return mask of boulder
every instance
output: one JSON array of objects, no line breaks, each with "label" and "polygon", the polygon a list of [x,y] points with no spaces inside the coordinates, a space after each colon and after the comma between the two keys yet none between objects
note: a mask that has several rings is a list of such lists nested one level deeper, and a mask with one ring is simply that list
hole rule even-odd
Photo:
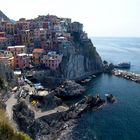
[{"label": "boulder", "polygon": [[107,97],[107,101],[110,103],[114,103],[116,100],[116,98],[111,94],[110,93]]},{"label": "boulder", "polygon": [[105,103],[105,100],[102,100],[99,96],[95,97],[91,96],[86,96],[86,97],[74,105],[70,107],[66,116],[67,118],[71,118],[73,119],[78,117],[83,113],[90,110],[95,109],[96,109],[101,106],[101,105]]},{"label": "boulder", "polygon": [[85,88],[79,84],[75,82],[70,80],[65,80],[67,81],[64,81],[62,85],[61,85],[54,90],[54,94],[59,97],[62,98],[76,97],[81,95],[85,92]]}]

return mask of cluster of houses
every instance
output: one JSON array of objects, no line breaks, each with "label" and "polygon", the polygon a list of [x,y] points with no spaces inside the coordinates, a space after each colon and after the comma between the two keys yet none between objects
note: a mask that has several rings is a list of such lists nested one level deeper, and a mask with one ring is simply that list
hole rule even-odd
[{"label": "cluster of houses", "polygon": [[13,70],[14,69],[18,68],[23,69],[28,68],[32,66],[38,66],[42,65],[47,68],[53,69],[54,70],[58,68],[61,61],[62,61],[63,55],[63,54],[59,52],[59,46],[68,46],[73,39],[72,33],[74,32],[79,33],[81,38],[84,39],[88,39],[87,35],[83,30],[83,26],[81,23],[77,22],[71,22],[71,19],[67,18],[59,18],[55,16],[49,15],[45,16],[38,16],[37,18],[33,19],[27,20],[24,18],[18,19],[20,20],[14,23],[7,21],[1,20],[0,23],[0,61],[7,61]]}]

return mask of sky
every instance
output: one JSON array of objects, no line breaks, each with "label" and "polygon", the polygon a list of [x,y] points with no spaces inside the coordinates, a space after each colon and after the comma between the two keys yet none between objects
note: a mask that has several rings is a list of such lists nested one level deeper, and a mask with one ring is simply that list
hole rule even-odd
[{"label": "sky", "polygon": [[8,17],[12,19],[17,20],[20,18],[24,17],[28,19],[37,17],[39,15],[44,15],[51,14],[56,15],[60,17],[64,17],[71,18],[73,22],[74,21],[78,21],[83,23],[84,25],[84,29],[88,34],[90,36],[101,36],[112,37],[110,36],[117,37],[140,37],[140,0],[0,0],[0,10],[4,12]]}]

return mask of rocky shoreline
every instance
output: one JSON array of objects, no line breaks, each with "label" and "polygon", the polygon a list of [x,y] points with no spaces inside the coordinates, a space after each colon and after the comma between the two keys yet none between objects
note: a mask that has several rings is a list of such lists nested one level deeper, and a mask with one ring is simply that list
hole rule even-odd
[{"label": "rocky shoreline", "polygon": [[[111,99],[106,101],[103,99],[101,99],[99,95],[95,96],[84,96],[86,89],[85,87],[75,82],[76,81],[67,80],[54,89],[50,89],[44,88],[40,85],[37,85],[42,88],[40,89],[36,89],[36,83],[35,85],[31,82],[25,78],[26,79],[23,78],[24,82],[15,89],[17,90],[11,92],[12,96],[10,97],[6,103],[7,107],[6,108],[12,121],[13,119],[18,130],[23,131],[23,132],[28,134],[32,139],[37,140],[51,140],[55,139],[59,140],[74,127],[76,122],[79,117],[86,112],[91,111],[95,111],[101,107],[107,102],[112,103],[114,103],[114,99],[115,99],[112,94]],[[69,99],[70,100],[74,98],[79,99],[78,103],[73,103],[69,105],[65,104],[65,99]],[[12,103],[14,99],[14,102],[11,107],[11,101]]]},{"label": "rocky shoreline", "polygon": [[27,104],[23,101],[22,101],[17,104],[13,106],[13,118],[16,122],[20,130],[28,134],[34,139],[39,140],[39,139],[44,140],[49,140],[55,137],[56,138],[58,138],[62,132],[72,125],[71,122],[75,120],[81,116],[84,112],[99,108],[101,106],[105,103],[105,100],[100,99],[100,97],[86,96],[88,97],[86,97],[77,103],[70,106],[68,110],[63,112],[58,112],[50,115],[44,116],[38,119],[35,119],[35,117],[34,112],[29,109]]},{"label": "rocky shoreline", "polygon": [[[16,89],[16,91],[11,91],[12,95],[8,100],[6,103],[7,107],[7,112],[12,120],[14,120],[17,129],[26,133],[32,138],[35,140],[44,140],[61,139],[65,133],[68,133],[70,128],[72,131],[72,129],[77,121],[78,118],[84,113],[88,111],[95,111],[107,102],[114,103],[114,99],[115,99],[112,94],[111,99],[106,101],[103,99],[101,99],[99,95],[95,96],[84,96],[86,89],[85,87],[71,80],[66,80],[57,87],[54,89],[48,89],[44,88],[39,84],[35,84],[35,85],[30,81],[25,78],[25,79],[20,78],[20,83],[23,79],[22,85],[20,85]],[[66,98],[70,100],[74,98],[79,99],[78,103],[73,103],[67,106],[64,102]],[[35,89],[39,87],[41,87],[41,89]],[[12,105],[11,107],[11,103],[12,101]],[[35,86],[38,85],[37,87]]]},{"label": "rocky shoreline", "polygon": [[116,69],[111,72],[116,76],[124,78],[128,80],[130,80],[140,84],[140,74],[138,74],[131,72],[120,70],[116,70]]}]

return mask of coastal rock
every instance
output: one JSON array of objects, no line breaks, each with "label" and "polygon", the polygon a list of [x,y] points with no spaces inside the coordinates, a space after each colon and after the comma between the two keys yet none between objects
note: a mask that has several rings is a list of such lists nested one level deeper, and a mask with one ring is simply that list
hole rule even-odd
[{"label": "coastal rock", "polygon": [[107,61],[104,61],[103,65],[104,69],[104,72],[107,73],[112,73],[112,71],[113,71],[115,67],[113,63],[109,63],[109,65]]},{"label": "coastal rock", "polygon": [[34,112],[28,109],[28,107],[24,101],[20,102],[20,103],[13,106],[13,118],[20,127],[20,129],[26,131],[24,132],[29,131],[26,129],[30,128],[28,127],[34,123],[34,119],[35,115],[34,117]]},{"label": "coastal rock", "polygon": [[68,111],[63,112],[59,112],[45,116],[42,117],[38,119],[35,119],[33,111],[30,110],[24,101],[22,101],[17,104],[13,107],[13,118],[16,122],[20,130],[26,133],[36,140],[50,140],[53,138],[59,138],[57,137],[72,125],[71,122],[77,118],[80,117],[81,114],[87,111],[94,109],[96,109],[101,106],[104,102],[105,101],[99,98],[101,97],[97,97],[89,96],[87,97],[86,97],[77,103],[71,106]]},{"label": "coastal rock", "polygon": [[24,101],[22,101],[17,104],[13,106],[13,118],[14,120],[17,124],[19,129],[24,132],[31,136],[34,139],[39,136],[41,135],[48,134],[49,130],[49,126],[47,124],[40,120],[35,120],[35,117],[34,112],[29,109],[27,105]]},{"label": "coastal rock", "polygon": [[50,110],[58,106],[62,105],[62,100],[59,98],[50,93],[51,94],[46,95],[46,96],[32,95],[30,97],[30,102],[34,101],[32,100],[37,100],[39,103],[39,108],[43,111]]},{"label": "coastal rock", "polygon": [[83,94],[84,91],[85,93],[85,88],[79,84],[75,82],[70,80],[67,80],[63,82],[63,84],[58,87],[54,90],[54,94],[57,96],[62,98],[75,97],[79,96]]},{"label": "coastal rock", "polygon": [[116,100],[116,98],[111,94],[110,93],[107,97],[107,101],[110,103],[114,103]]},{"label": "coastal rock", "polygon": [[103,70],[102,60],[101,59],[99,55],[96,50],[96,49],[93,45],[90,39],[85,39],[87,40],[79,40],[79,42],[78,43],[72,42],[69,43],[69,46],[61,45],[60,44],[59,50],[62,54],[63,52],[63,59],[61,63],[60,64],[59,71],[59,75],[61,75],[61,77],[68,79],[78,80],[86,77],[95,73],[102,72]]},{"label": "coastal rock", "polygon": [[96,109],[104,103],[105,103],[105,100],[102,100],[99,96],[95,97],[91,96],[88,96],[84,98],[73,106],[71,106],[66,117],[68,118],[72,118],[73,119],[79,117],[79,115],[80,115],[84,112],[88,111],[92,109]]}]

